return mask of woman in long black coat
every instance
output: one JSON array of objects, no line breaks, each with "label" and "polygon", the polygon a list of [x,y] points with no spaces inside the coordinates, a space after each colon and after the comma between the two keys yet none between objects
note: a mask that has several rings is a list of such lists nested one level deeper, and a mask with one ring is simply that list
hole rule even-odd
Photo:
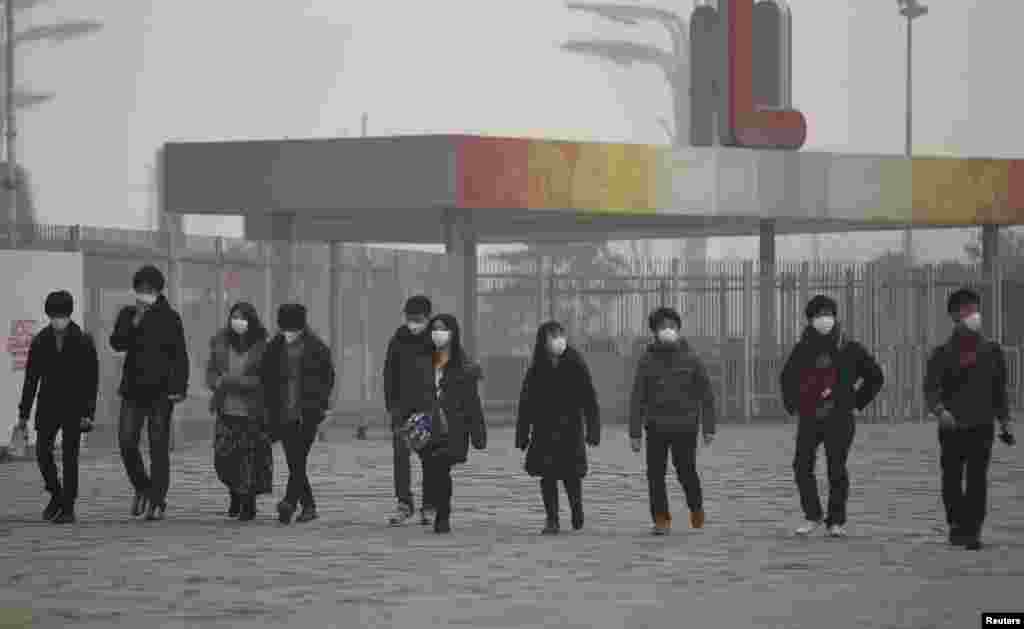
[{"label": "woman in long black coat", "polygon": [[527,450],[525,468],[530,476],[539,477],[546,516],[545,534],[556,534],[560,531],[559,517],[558,480],[563,482],[570,505],[574,531],[583,527],[582,481],[588,470],[586,446],[597,446],[600,441],[600,419],[596,394],[589,371],[581,354],[567,344],[564,328],[558,322],[550,321],[541,325],[537,333],[532,362],[524,378],[518,409],[516,448]]}]

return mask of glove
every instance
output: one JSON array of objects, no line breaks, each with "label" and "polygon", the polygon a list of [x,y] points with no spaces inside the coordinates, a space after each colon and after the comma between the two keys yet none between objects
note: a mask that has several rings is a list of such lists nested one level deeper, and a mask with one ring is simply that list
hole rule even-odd
[{"label": "glove", "polygon": [[642,443],[641,438],[631,438],[630,443],[632,452],[637,453],[641,452],[642,447]]}]

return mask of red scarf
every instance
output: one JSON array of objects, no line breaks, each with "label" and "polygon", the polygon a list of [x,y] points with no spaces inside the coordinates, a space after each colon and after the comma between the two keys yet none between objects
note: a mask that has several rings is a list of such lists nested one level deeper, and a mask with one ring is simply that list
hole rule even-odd
[{"label": "red scarf", "polygon": [[[826,391],[834,388],[838,379],[838,371],[834,365],[826,367],[810,367],[803,370],[801,374],[800,395],[800,416],[807,417],[815,417],[818,408],[824,400],[823,396]],[[835,392],[829,392],[831,396]]]},{"label": "red scarf", "polygon": [[[972,333],[965,333],[958,336],[956,345],[958,350],[960,368],[966,368],[973,367],[977,362],[977,352],[980,339],[979,335]],[[960,309],[959,315],[961,321],[969,316],[978,312],[977,306],[970,304]]]}]

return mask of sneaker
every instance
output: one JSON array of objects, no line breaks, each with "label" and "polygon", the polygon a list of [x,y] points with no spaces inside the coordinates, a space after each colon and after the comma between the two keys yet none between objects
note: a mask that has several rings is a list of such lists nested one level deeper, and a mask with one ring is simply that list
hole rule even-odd
[{"label": "sneaker", "polygon": [[76,522],[75,512],[73,507],[63,507],[58,514],[52,521],[55,524],[71,524]]},{"label": "sneaker", "polygon": [[420,511],[420,524],[424,526],[428,526],[432,524],[434,520],[436,515],[436,511],[431,508],[422,508]]},{"label": "sneaker", "polygon": [[396,508],[396,510],[388,519],[389,525],[394,526],[399,526],[404,525],[407,521],[413,517],[413,509],[411,506],[404,503],[399,503]]},{"label": "sneaker", "polygon": [[821,522],[808,520],[802,525],[795,530],[796,534],[800,536],[806,536],[811,534],[823,525]]},{"label": "sneaker", "polygon": [[661,536],[668,535],[671,530],[671,517],[667,514],[661,514],[663,515],[656,516],[654,525],[652,529],[652,535]]},{"label": "sneaker", "polygon": [[838,525],[832,525],[828,527],[828,536],[835,538],[841,538],[846,537],[847,534],[844,526]]},{"label": "sneaker", "polygon": [[691,527],[695,529],[699,529],[703,528],[705,521],[705,514],[702,510],[698,510],[690,513],[690,519]]},{"label": "sneaker", "polygon": [[292,517],[295,511],[295,506],[283,500],[277,504],[278,519],[281,524],[290,524],[292,520]]},{"label": "sneaker", "polygon": [[315,507],[306,507],[304,506],[295,521],[298,523],[304,523],[312,521],[318,519],[319,516]]},{"label": "sneaker", "polygon": [[60,514],[61,508],[61,501],[59,496],[55,492],[52,496],[49,502],[42,513],[42,517],[44,521],[51,521]]}]

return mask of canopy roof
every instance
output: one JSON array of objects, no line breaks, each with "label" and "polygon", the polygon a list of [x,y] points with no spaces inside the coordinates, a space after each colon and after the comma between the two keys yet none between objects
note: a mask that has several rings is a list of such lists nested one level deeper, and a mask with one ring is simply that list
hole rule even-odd
[{"label": "canopy roof", "polygon": [[241,214],[251,218],[254,229],[271,230],[268,214],[295,215],[295,237],[301,240],[443,242],[439,219],[446,209],[470,210],[480,242],[555,241],[757,234],[761,219],[775,219],[778,234],[896,228],[910,225],[932,227],[1024,223],[1024,160],[932,157],[919,158],[719,148],[673,148],[628,144],[590,143],[455,135],[293,140],[167,143],[163,152],[164,205],[167,212],[199,214]]}]

